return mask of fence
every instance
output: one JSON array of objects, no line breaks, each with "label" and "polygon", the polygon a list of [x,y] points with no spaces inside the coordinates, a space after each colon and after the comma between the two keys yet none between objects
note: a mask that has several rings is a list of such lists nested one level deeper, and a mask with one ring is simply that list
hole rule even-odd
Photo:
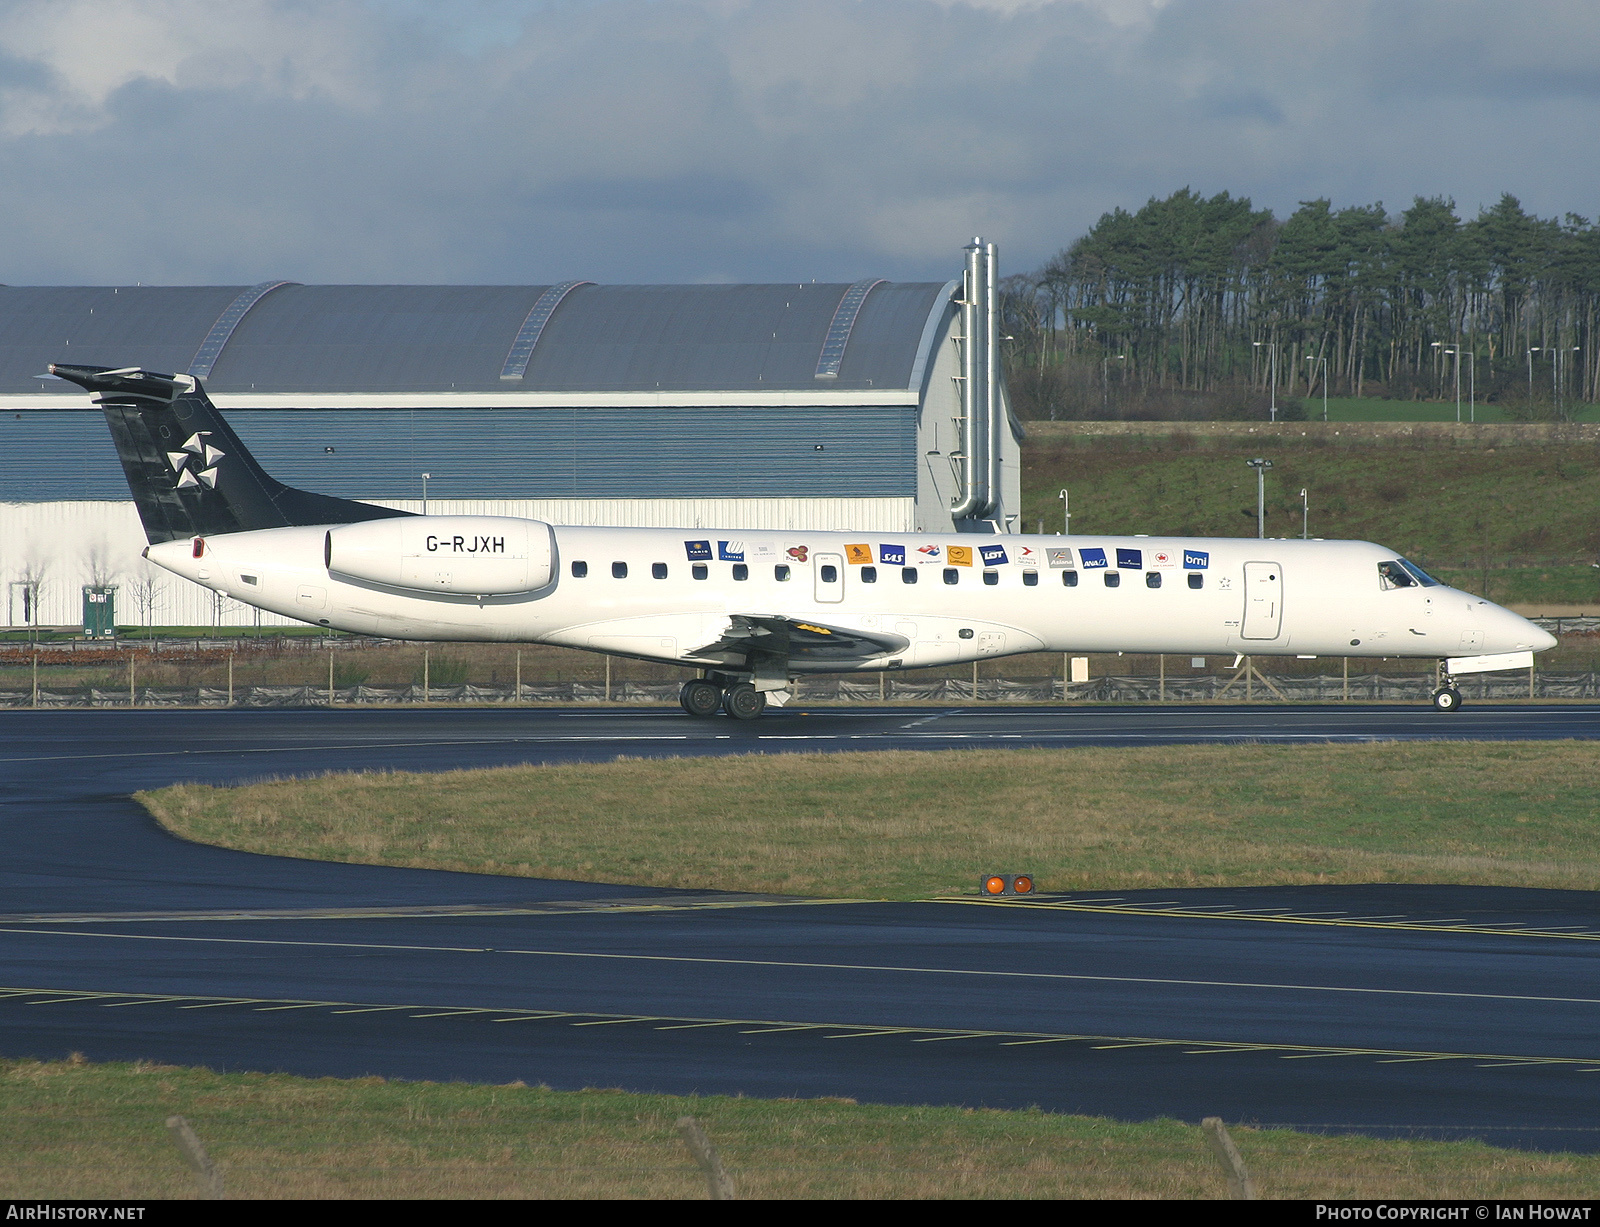
[{"label": "fence", "polygon": [[[1053,702],[1118,703],[1425,701],[1435,685],[1431,674],[1372,675],[1264,676],[1264,682],[1251,685],[1219,676],[1159,679],[1151,676],[1108,676],[1079,684],[1058,679],[934,679],[930,680],[823,678],[796,683],[791,703],[873,703],[881,701],[936,703],[1030,703]],[[618,681],[610,687],[583,682],[525,685],[375,686],[261,685],[235,687],[146,687],[130,692],[124,688],[40,688],[36,701],[30,689],[0,691],[0,708],[227,707],[279,708],[384,705],[518,705],[609,703],[677,703],[679,684]],[[1568,674],[1479,674],[1456,679],[1465,699],[1476,701],[1526,699],[1600,699],[1600,672]]]}]

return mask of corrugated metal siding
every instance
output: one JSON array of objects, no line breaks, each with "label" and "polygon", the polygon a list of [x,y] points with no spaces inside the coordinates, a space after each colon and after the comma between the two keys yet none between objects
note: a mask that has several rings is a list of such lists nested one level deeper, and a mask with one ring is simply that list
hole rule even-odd
[{"label": "corrugated metal siding", "polygon": [[[36,625],[81,625],[83,585],[108,582],[116,585],[118,625],[299,625],[295,620],[257,611],[148,564],[139,556],[146,542],[131,501],[0,502],[0,625],[23,625],[19,584],[36,583],[40,601]],[[914,500],[857,498],[797,499],[444,500],[430,498],[430,511],[436,514],[509,515],[540,519],[550,523],[658,527],[886,532],[910,531]],[[391,505],[420,510],[419,501],[392,501]]]},{"label": "corrugated metal siding", "polygon": [[[916,410],[915,406],[793,407],[582,408],[529,410],[233,411],[228,418],[267,472],[290,485],[350,498],[390,499],[420,492],[420,472],[431,472],[430,493],[436,497],[595,498],[908,497],[916,494]],[[127,492],[104,421],[98,413],[47,412],[0,416],[0,499],[123,498]]]},{"label": "corrugated metal siding", "polygon": [[[499,379],[508,351],[544,286],[285,286],[268,295],[243,318],[216,362],[207,386],[218,392],[303,392],[554,391],[814,390],[816,363],[845,284],[580,286],[552,314],[521,381]],[[214,322],[244,287],[0,287],[0,392],[35,392],[60,386],[33,380],[51,360],[142,366],[160,370],[185,371]],[[833,388],[906,388],[929,314],[944,311],[946,285],[883,283],[866,298]]]}]

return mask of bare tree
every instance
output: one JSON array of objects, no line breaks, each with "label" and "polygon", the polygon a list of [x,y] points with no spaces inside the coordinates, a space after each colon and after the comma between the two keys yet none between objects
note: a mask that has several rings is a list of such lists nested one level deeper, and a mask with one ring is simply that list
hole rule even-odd
[{"label": "bare tree", "polygon": [[153,616],[165,605],[165,588],[156,569],[142,558],[134,570],[126,587],[142,626],[147,628],[151,625]]}]

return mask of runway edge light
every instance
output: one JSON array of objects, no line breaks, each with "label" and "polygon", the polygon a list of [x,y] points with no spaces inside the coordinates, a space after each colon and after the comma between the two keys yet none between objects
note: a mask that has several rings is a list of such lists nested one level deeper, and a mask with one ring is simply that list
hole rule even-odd
[{"label": "runway edge light", "polygon": [[1035,882],[1033,876],[1028,874],[989,874],[982,878],[980,884],[980,894],[989,897],[1014,897],[1034,894]]}]

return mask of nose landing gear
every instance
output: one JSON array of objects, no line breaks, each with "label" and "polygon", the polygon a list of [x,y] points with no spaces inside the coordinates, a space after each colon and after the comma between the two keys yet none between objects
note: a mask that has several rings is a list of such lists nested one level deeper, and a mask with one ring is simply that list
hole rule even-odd
[{"label": "nose landing gear", "polygon": [[1454,711],[1459,709],[1462,704],[1462,696],[1454,680],[1445,670],[1444,662],[1440,662],[1436,670],[1436,688],[1431,695],[1431,703],[1438,711]]}]

